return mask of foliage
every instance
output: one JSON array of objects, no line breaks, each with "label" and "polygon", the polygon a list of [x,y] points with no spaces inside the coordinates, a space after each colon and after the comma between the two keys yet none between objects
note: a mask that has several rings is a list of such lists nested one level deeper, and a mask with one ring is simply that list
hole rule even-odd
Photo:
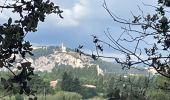
[{"label": "foliage", "polygon": [[64,91],[75,92],[79,93],[81,90],[81,86],[78,78],[72,78],[70,74],[67,74],[67,72],[64,72],[62,79],[61,85],[61,89]]},{"label": "foliage", "polygon": [[[47,96],[43,95],[37,95],[37,100],[81,100],[82,98],[82,96],[80,94],[72,92],[65,92],[61,91],[59,92],[55,93],[57,94],[51,95],[45,95]],[[14,98],[17,96],[5,97],[0,99],[3,100],[29,100],[28,96],[24,96],[26,95],[22,96],[25,98],[23,99],[18,99]]]},{"label": "foliage", "polygon": [[[32,46],[29,41],[25,41],[25,37],[29,32],[33,32],[37,31],[37,27],[39,22],[44,22],[46,15],[53,13],[54,13],[58,14],[62,19],[61,13],[64,12],[59,9],[59,6],[55,6],[53,2],[40,0],[14,0],[14,2],[5,2],[4,5],[0,5],[0,8],[5,9],[11,9],[13,13],[19,14],[18,15],[18,19],[14,19],[10,17],[7,22],[1,25],[0,26],[0,67],[3,68],[3,67],[8,69],[14,75],[9,78],[10,79],[1,78],[1,81],[7,91],[10,91],[16,88],[18,88],[19,89],[15,92],[18,93],[22,94],[24,93],[28,95],[34,95],[34,93],[27,84],[30,80],[30,76],[35,75],[33,74],[34,68],[31,67],[31,63],[27,61],[24,62],[25,56],[27,54],[34,55],[30,52],[32,51],[31,45]],[[18,55],[22,57],[23,58],[19,62],[21,66],[13,66],[16,61],[16,56]],[[20,72],[16,73],[11,70],[15,68]],[[18,84],[19,85],[14,85],[14,84]],[[18,86],[16,87],[13,86]]]},{"label": "foliage", "polygon": [[18,94],[16,94],[15,97],[16,100],[24,100],[24,97],[22,95]]},{"label": "foliage", "polygon": [[164,92],[160,90],[155,91],[154,89],[154,91],[150,91],[149,94],[149,100],[169,100],[170,99],[169,95],[168,95]]},{"label": "foliage", "polygon": [[[44,73],[44,77],[48,77],[49,79],[53,78],[54,79],[58,78],[62,78],[62,76],[64,72],[71,73],[73,77],[80,77],[80,79],[87,79],[91,80],[92,79],[97,79],[95,78],[99,75],[97,75],[97,71],[96,66],[87,66],[83,68],[72,68],[75,66],[66,65],[62,64],[60,65],[56,64],[54,68],[53,68],[51,73],[45,74],[45,72],[42,73],[41,72],[38,74],[42,74]],[[49,74],[50,76],[50,77],[48,76]]]},{"label": "foliage", "polygon": [[28,84],[32,89],[32,91],[36,91],[36,94],[39,94],[44,93],[44,90],[46,94],[54,94],[54,90],[53,90],[51,86],[50,88],[50,81],[45,81],[44,78],[37,75],[34,75],[30,81],[29,80]]},{"label": "foliage", "polygon": [[55,100],[57,99],[58,100],[81,100],[82,98],[82,96],[80,94],[72,92],[64,92],[60,91],[62,92],[58,92],[55,94],[56,96]]},{"label": "foliage", "polygon": [[[81,79],[82,77],[83,76],[79,77],[81,80],[78,81],[82,84],[92,84],[96,86],[96,90],[95,88],[88,88],[81,85],[81,91],[78,91],[78,94],[81,94],[81,97],[85,99],[93,98],[95,96],[100,97],[106,99],[115,97],[114,95],[118,94],[118,92],[121,94],[120,98],[124,100],[154,100],[154,98],[159,98],[161,97],[166,100],[169,100],[170,96],[169,84],[170,82],[169,78],[167,78],[160,76],[150,76],[150,77],[138,75],[130,76],[132,75],[127,75],[127,78],[124,78],[123,75],[113,74],[110,73],[110,75],[100,76],[98,76],[95,80],[93,79],[86,80],[86,81]],[[60,79],[58,78],[57,77],[58,82],[57,85],[57,89],[51,89],[51,87],[49,87],[49,83],[51,79],[49,81],[48,78],[52,75],[54,74],[47,73],[45,74],[49,74],[48,77],[44,77],[44,75],[40,74],[39,75],[39,76],[32,77],[32,79],[29,84],[32,84],[31,87],[38,92],[35,93],[38,98],[38,100],[42,100],[42,99],[46,98],[50,100],[56,100],[55,98],[59,97],[57,96],[59,95],[54,95],[61,92],[60,86],[63,85],[60,83],[62,83]],[[2,89],[0,89],[0,94],[2,95],[4,94],[4,90]],[[12,100],[15,98],[15,94],[11,94],[11,96]],[[69,73],[66,74],[71,76],[72,80],[76,78],[73,78],[72,74]],[[8,100],[9,100],[9,97],[4,98]],[[66,92],[67,94],[67,91],[61,91],[64,93]],[[72,88],[75,86],[74,85],[70,87]],[[48,91],[44,92],[44,90],[45,89]],[[0,87],[2,87],[2,84],[0,84]],[[117,92],[116,94],[116,90],[120,90]],[[23,96],[25,97],[23,98],[29,98],[27,97]],[[5,71],[4,74],[5,76]],[[169,86],[164,86],[167,85]]]},{"label": "foliage", "polygon": [[164,100],[169,100],[170,98],[169,94],[170,96],[170,89],[169,85],[170,83],[170,79],[165,77],[159,76],[157,77],[152,81],[157,84],[153,84],[155,85],[149,88],[151,89],[147,91],[147,95],[149,100],[154,100],[152,99],[156,100],[160,100],[160,98]]},{"label": "foliage", "polygon": [[104,76],[100,76],[97,78],[96,85],[96,92],[97,90],[100,94],[101,91],[101,93],[106,92],[105,86],[106,88],[106,83],[104,79]]},{"label": "foliage", "polygon": [[115,98],[113,99],[118,98],[124,99],[127,100],[125,99],[136,100],[146,100],[146,93],[145,93],[149,87],[148,81],[148,77],[144,76],[129,76],[125,77],[121,76],[115,76],[111,78],[108,82],[107,88],[107,92],[106,96],[109,98]]},{"label": "foliage", "polygon": [[91,97],[97,96],[97,93],[95,88],[82,87],[80,94],[82,95],[84,99],[93,98]]},{"label": "foliage", "polygon": [[71,75],[66,72],[64,72],[62,79],[61,85],[61,89],[64,91],[75,92],[81,94],[85,99],[93,97],[97,95],[96,89],[92,88],[88,88],[88,87],[81,86],[80,82],[78,78],[72,78]]}]

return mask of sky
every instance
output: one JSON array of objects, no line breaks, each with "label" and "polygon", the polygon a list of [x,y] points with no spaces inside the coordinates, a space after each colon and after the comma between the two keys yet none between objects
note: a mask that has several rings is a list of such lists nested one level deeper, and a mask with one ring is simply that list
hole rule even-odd
[{"label": "sky", "polygon": [[[65,45],[71,47],[69,48],[74,48],[78,46],[79,44],[83,44],[88,47],[91,46],[92,40],[92,36],[90,35],[96,35],[101,38],[105,38],[104,31],[108,28],[109,28],[113,31],[113,35],[119,36],[122,30],[120,30],[120,25],[114,22],[106,11],[102,6],[103,2],[103,0],[52,0],[55,4],[60,6],[63,11],[64,11],[62,15],[63,15],[64,19],[60,19],[57,15],[53,14],[47,17],[45,22],[39,24],[38,30],[36,33],[32,33],[27,35],[27,39],[33,43],[37,44],[46,45],[58,45],[62,43],[62,41]],[[132,17],[130,11],[135,12],[133,13],[140,12],[136,10],[137,8],[138,10],[137,5],[142,5],[141,1],[139,0],[106,0],[107,3],[109,7],[109,9],[117,15],[124,18],[128,18]],[[153,4],[155,0],[141,0],[144,2],[148,4]],[[142,9],[146,10],[148,9],[144,8]]]},{"label": "sky", "polygon": [[[103,7],[102,4],[103,4],[103,0],[50,0],[53,1],[57,6],[58,4],[63,11],[64,11],[62,15],[65,19],[60,19],[57,15],[53,14],[47,16],[47,17],[45,21],[46,22],[40,23],[39,22],[38,31],[34,33],[30,33],[26,36],[26,40],[30,41],[32,44],[37,45],[60,45],[62,42],[67,47],[74,49],[74,48],[78,47],[79,44],[84,45],[85,49],[89,50],[93,47],[92,40],[93,39],[91,35],[95,35],[99,37],[100,39],[107,40],[106,35],[105,37],[104,31],[106,31],[108,27],[109,28],[113,37],[118,38],[121,33],[122,33],[121,26],[120,24],[114,22],[112,19]],[[153,11],[150,7],[143,6],[142,2],[143,2],[147,4],[156,5],[157,0],[106,0],[106,2],[109,8],[112,12],[118,16],[122,17],[120,18],[130,19],[132,16],[131,12],[135,13],[133,14],[137,14],[140,12],[137,6],[138,4],[145,13],[149,13]],[[3,11],[3,13],[0,13],[0,21],[2,22],[6,21],[11,15],[13,17],[16,16],[9,11]],[[107,51],[106,49],[108,56],[110,52],[113,52],[111,50],[107,49]],[[1,5],[3,2],[3,0],[0,3]]]}]

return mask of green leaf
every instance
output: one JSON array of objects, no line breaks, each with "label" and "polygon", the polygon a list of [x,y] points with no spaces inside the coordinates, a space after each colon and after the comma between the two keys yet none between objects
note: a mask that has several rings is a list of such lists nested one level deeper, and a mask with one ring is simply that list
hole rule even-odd
[{"label": "green leaf", "polygon": [[60,14],[59,13],[59,17],[63,19],[64,17]]},{"label": "green leaf", "polygon": [[28,100],[32,100],[34,99],[30,97]]},{"label": "green leaf", "polygon": [[0,37],[0,42],[2,42],[3,38],[1,34]]},{"label": "green leaf", "polygon": [[11,16],[8,20],[8,26],[11,25],[12,21],[12,20]]},{"label": "green leaf", "polygon": [[46,3],[50,3],[50,0],[47,0]]},{"label": "green leaf", "polygon": [[0,60],[0,68],[2,68],[4,66],[3,61]]},{"label": "green leaf", "polygon": [[18,20],[13,21],[16,23],[20,23],[20,21]]},{"label": "green leaf", "polygon": [[16,34],[16,37],[19,42],[20,40],[21,42],[21,36],[19,32]]},{"label": "green leaf", "polygon": [[4,87],[4,89],[6,89],[10,86],[9,85],[6,79],[5,78],[1,78],[1,82]]},{"label": "green leaf", "polygon": [[6,79],[2,78],[1,79],[2,84],[6,84],[7,83]]},{"label": "green leaf", "polygon": [[7,27],[9,25],[6,23],[2,24]]},{"label": "green leaf", "polygon": [[38,100],[36,96],[35,95],[34,100]]},{"label": "green leaf", "polygon": [[25,62],[20,64],[22,65],[20,66],[25,67],[30,67],[31,66],[31,62]]},{"label": "green leaf", "polygon": [[34,56],[34,54],[32,52],[28,51],[29,55]]},{"label": "green leaf", "polygon": [[22,88],[19,93],[20,94],[24,94],[22,93],[24,92]]},{"label": "green leaf", "polygon": [[14,63],[16,58],[15,54],[14,57],[10,60],[9,61],[10,63]]},{"label": "green leaf", "polygon": [[29,93],[31,92],[30,87],[25,87],[24,89],[27,94],[31,94]]},{"label": "green leaf", "polygon": [[31,77],[27,77],[27,79],[29,82],[32,78]]},{"label": "green leaf", "polygon": [[18,65],[17,69],[20,70],[23,68],[19,66]]}]

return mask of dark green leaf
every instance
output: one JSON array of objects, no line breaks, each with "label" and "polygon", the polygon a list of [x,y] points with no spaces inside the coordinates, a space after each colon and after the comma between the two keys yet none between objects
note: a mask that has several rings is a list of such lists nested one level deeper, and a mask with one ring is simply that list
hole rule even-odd
[{"label": "dark green leaf", "polygon": [[30,97],[28,100],[32,100],[34,99]]},{"label": "dark green leaf", "polygon": [[19,71],[20,70],[23,68],[19,66],[17,67]]},{"label": "dark green leaf", "polygon": [[8,25],[11,25],[12,21],[12,20],[11,16],[8,20]]},{"label": "dark green leaf", "polygon": [[0,60],[0,68],[2,68],[4,66],[3,61]]},{"label": "dark green leaf", "polygon": [[29,55],[34,56],[34,54],[33,53],[29,51],[29,53],[28,51]]},{"label": "dark green leaf", "polygon": [[59,17],[63,19],[64,17],[60,14],[59,13]]},{"label": "dark green leaf", "polygon": [[7,27],[9,25],[6,23],[2,24]]},{"label": "dark green leaf", "polygon": [[6,84],[7,82],[7,80],[3,78],[1,78],[1,80],[2,84]]},{"label": "dark green leaf", "polygon": [[20,66],[25,67],[30,67],[31,66],[31,62],[25,62],[20,64],[22,65]]},{"label": "dark green leaf", "polygon": [[2,42],[3,38],[1,34],[0,37],[0,42]]},{"label": "dark green leaf", "polygon": [[30,91],[30,87],[27,87],[25,88],[24,89],[27,94],[30,94],[31,90]]},{"label": "dark green leaf", "polygon": [[16,58],[15,54],[14,57],[10,60],[9,61],[10,63],[14,63]]}]

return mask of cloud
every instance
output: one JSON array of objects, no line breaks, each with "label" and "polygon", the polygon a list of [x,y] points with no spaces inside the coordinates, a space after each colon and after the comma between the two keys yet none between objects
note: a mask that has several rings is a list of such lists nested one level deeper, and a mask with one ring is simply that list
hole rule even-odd
[{"label": "cloud", "polygon": [[58,25],[56,26],[69,27],[78,26],[80,24],[80,20],[84,17],[87,16],[88,11],[87,10],[87,4],[88,4],[86,0],[79,0],[79,1],[75,3],[72,7],[68,8],[61,7],[61,8],[64,12],[63,11],[62,15],[64,18],[62,21],[61,19],[56,17],[57,16],[53,14],[49,17],[50,21],[51,22],[55,22],[53,21],[57,19],[56,24]]},{"label": "cloud", "polygon": [[80,2],[76,4],[75,5],[73,8],[73,12],[74,16],[72,16],[76,19],[79,19],[87,15],[87,8],[85,6],[86,3],[82,2],[85,0],[80,0]]},{"label": "cloud", "polygon": [[[62,21],[56,14],[52,14],[47,17],[48,24],[49,22],[52,25],[56,24],[58,28],[59,26],[62,27],[60,26],[65,27],[69,27],[78,26],[80,22],[80,19],[86,16],[87,14],[87,8],[88,4],[86,0],[81,0],[77,1],[71,0],[74,1],[72,6],[70,7],[61,6],[61,8],[64,12],[63,11],[62,16],[64,16],[64,18]],[[7,21],[9,17],[15,18],[14,19],[18,17],[18,15],[13,13],[12,12],[10,9],[3,9],[3,11],[4,12],[0,13],[1,18],[0,16],[0,21],[3,22]],[[53,2],[57,5],[61,5],[59,4],[58,4],[59,0],[58,1],[57,3],[57,0],[53,0]],[[0,0],[0,5],[4,5],[5,0],[1,1]],[[11,3],[15,1],[9,0],[8,3]],[[17,15],[17,17],[14,16]],[[72,1],[67,1],[70,2]]]},{"label": "cloud", "polygon": [[[53,21],[57,19],[56,23],[54,24],[57,24],[57,27],[71,27],[80,26],[82,22],[84,24],[83,22],[89,22],[93,21],[94,22],[90,24],[94,24],[99,21],[101,22],[103,21],[104,23],[106,19],[111,21],[112,20],[111,18],[106,11],[102,6],[103,2],[103,0],[70,0],[72,1],[63,0],[63,2],[58,0],[54,2],[56,2],[56,4],[62,5],[61,7],[64,12],[63,11],[64,20],[62,20],[56,17],[56,15],[53,15],[49,18]],[[141,6],[141,10],[142,9],[145,11],[150,11],[152,10],[147,8],[149,7],[143,6],[142,2],[144,2],[147,4],[155,4],[156,2],[157,1],[153,1],[143,0],[144,1],[138,0],[133,0],[129,1],[131,2],[122,0],[116,1],[110,0],[106,0],[107,3],[110,10],[117,15],[123,18],[130,19],[128,18],[132,17],[131,11],[135,14],[139,14],[140,12],[137,6],[137,5]],[[68,2],[72,3],[68,6]]]},{"label": "cloud", "polygon": [[63,17],[64,15],[64,20],[58,20],[57,25],[60,26],[76,26],[80,23],[75,19],[74,14],[73,15],[74,11],[73,12],[72,14],[71,10],[65,9],[62,10],[64,11],[62,15]]}]

